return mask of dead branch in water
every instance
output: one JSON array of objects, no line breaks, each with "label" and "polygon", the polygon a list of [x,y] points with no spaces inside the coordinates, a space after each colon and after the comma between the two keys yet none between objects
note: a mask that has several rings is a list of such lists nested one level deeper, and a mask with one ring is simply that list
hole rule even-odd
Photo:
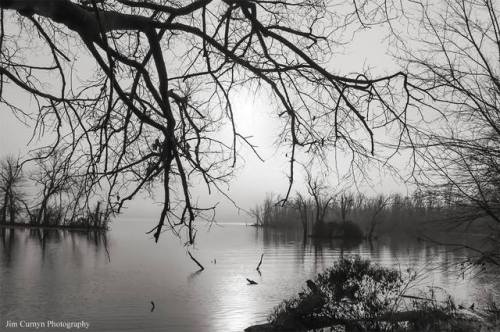
[{"label": "dead branch in water", "polygon": [[264,254],[265,253],[262,253],[260,259],[259,263],[256,269],[259,273],[260,271],[260,266],[261,266]]},{"label": "dead branch in water", "polygon": [[197,260],[195,259],[189,251],[187,251],[188,254],[193,261],[199,266],[200,270],[200,271],[204,270],[204,266]]}]

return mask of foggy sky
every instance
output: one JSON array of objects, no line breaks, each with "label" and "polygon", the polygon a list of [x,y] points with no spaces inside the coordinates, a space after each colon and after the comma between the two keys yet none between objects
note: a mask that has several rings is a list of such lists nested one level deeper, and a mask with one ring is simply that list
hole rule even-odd
[{"label": "foggy sky", "polygon": [[[242,91],[232,99],[237,130],[243,135],[253,136],[250,141],[258,147],[258,152],[266,162],[262,162],[252,154],[249,147],[239,151],[244,157],[244,164],[240,160],[236,167],[235,176],[227,192],[242,209],[248,210],[264,200],[267,194],[285,195],[288,184],[289,161],[285,156],[287,149],[277,147],[275,143],[278,133],[279,122],[276,111],[265,95],[248,90]],[[387,54],[388,44],[383,39],[387,32],[381,28],[373,28],[356,35],[353,41],[344,48],[339,46],[333,61],[328,68],[333,72],[344,74],[359,72],[369,68],[373,75],[394,72],[397,68],[391,56]],[[46,143],[50,140],[36,138],[28,145],[33,129],[21,123],[3,103],[0,107],[0,158],[8,154],[23,155],[31,149]],[[213,194],[210,198],[204,186],[193,189],[193,201],[209,204],[220,202],[217,211],[217,221],[224,222],[232,221],[251,222],[251,217],[240,211],[230,202],[219,194]],[[373,181],[369,183],[357,183],[359,189],[370,195],[380,192],[386,193],[407,191],[405,184],[387,175],[381,175],[377,170],[370,172]],[[158,217],[160,209],[161,194],[153,199],[138,195],[137,199],[129,204],[123,215],[131,217]],[[33,110],[32,100],[24,100],[18,89],[9,89],[6,83],[5,95],[8,99],[15,100],[29,110]],[[293,192],[303,190],[303,175],[298,169]],[[328,182],[334,189],[340,187],[337,174],[332,174]],[[336,160],[341,169],[346,166],[346,160]],[[53,137],[51,133],[45,133],[45,137]],[[90,66],[81,70],[93,70]],[[332,168],[334,163],[333,157],[330,161]]]}]

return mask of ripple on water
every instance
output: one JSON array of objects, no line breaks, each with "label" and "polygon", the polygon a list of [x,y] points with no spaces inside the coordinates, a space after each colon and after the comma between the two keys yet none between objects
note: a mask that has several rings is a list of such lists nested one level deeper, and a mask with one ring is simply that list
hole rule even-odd
[{"label": "ripple on water", "polygon": [[[210,232],[199,231],[197,248],[191,252],[205,265],[205,271],[197,273],[195,264],[189,259],[181,242],[165,232],[157,245],[143,233],[149,229],[139,222],[123,221],[116,222],[104,242],[80,233],[34,234],[26,230],[7,232],[0,244],[0,318],[5,319],[84,319],[90,322],[92,331],[240,331],[251,324],[264,322],[274,306],[301,290],[305,281],[326,269],[343,255],[358,254],[382,265],[396,267],[404,271],[410,267],[427,276],[420,282],[430,285],[445,287],[461,302],[466,304],[491,293],[498,298],[500,286],[493,274],[485,274],[477,278],[467,275],[458,279],[456,264],[468,255],[465,250],[456,250],[401,238],[382,239],[373,243],[343,243],[339,241],[308,242],[304,245],[301,232],[283,232],[236,225],[213,226]],[[255,269],[263,252],[264,256],[260,275]],[[259,285],[248,286],[245,278],[255,280]],[[103,243],[108,243],[109,260]],[[151,312],[151,301],[155,302],[155,311]]]}]

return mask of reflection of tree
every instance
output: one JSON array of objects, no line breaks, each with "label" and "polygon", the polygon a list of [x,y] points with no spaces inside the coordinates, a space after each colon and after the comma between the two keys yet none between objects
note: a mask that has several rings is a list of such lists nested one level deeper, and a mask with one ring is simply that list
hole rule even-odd
[{"label": "reflection of tree", "polygon": [[324,254],[325,250],[336,251],[341,253],[353,251],[363,243],[363,239],[331,239],[315,238],[311,237],[304,241],[302,231],[299,229],[283,229],[261,228],[256,231],[258,233],[262,232],[262,240],[265,249],[273,249],[277,247],[287,247],[294,246],[295,260],[301,264],[303,264],[307,255],[313,258],[314,268],[317,269],[324,267]]},{"label": "reflection of tree", "polygon": [[312,216],[312,200],[304,198],[302,194],[298,192],[295,199],[293,203],[294,208],[298,210],[300,217],[301,222],[303,231],[303,241],[305,246],[309,233],[309,228],[310,220]]},{"label": "reflection of tree", "polygon": [[94,248],[97,253],[104,254],[109,260],[109,252],[106,232],[92,231],[85,232],[71,231],[52,229],[36,228],[28,229],[6,228],[0,228],[0,249],[5,256],[3,261],[10,263],[15,249],[20,250],[22,245],[28,248],[33,248],[33,243],[40,251],[40,257],[43,261],[46,257],[48,248],[52,245],[60,246],[62,242],[69,240],[78,247],[84,243]]},{"label": "reflection of tree", "polygon": [[300,230],[296,229],[280,229],[266,228],[262,228],[263,240],[264,248],[270,247],[281,246],[285,246],[289,243],[298,241],[299,243],[302,238],[302,234]]},{"label": "reflection of tree", "polygon": [[32,243],[36,243],[39,247],[41,252],[40,256],[43,263],[45,261],[46,255],[47,246],[51,243],[55,243],[60,244],[61,242],[61,234],[59,230],[49,229],[42,229],[35,228],[28,230],[29,234],[29,238]]},{"label": "reflection of tree", "polygon": [[13,228],[6,228],[0,227],[1,246],[2,256],[2,261],[4,261],[7,267],[11,264],[12,260],[12,256],[14,249],[16,238],[15,229]]},{"label": "reflection of tree", "polygon": [[312,241],[312,245],[314,256],[314,262],[313,267],[315,272],[319,272],[325,269],[324,258],[323,254],[324,248],[324,241],[318,240],[314,240]]}]

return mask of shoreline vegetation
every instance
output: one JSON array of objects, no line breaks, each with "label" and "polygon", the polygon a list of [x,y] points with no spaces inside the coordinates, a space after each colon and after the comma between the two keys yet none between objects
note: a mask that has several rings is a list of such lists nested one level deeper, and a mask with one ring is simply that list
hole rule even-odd
[{"label": "shoreline vegetation", "polygon": [[0,227],[46,228],[57,229],[102,230],[107,230],[113,214],[111,205],[104,200],[99,198],[99,193],[92,189],[92,183],[89,182],[76,171],[72,171],[70,167],[59,157],[62,152],[57,151],[51,157],[45,157],[41,151],[30,160],[34,164],[26,171],[26,163],[17,158],[9,156],[0,161]]},{"label": "shoreline vegetation", "polygon": [[489,299],[481,306],[456,304],[450,295],[438,288],[428,287],[426,291],[419,290],[414,285],[417,278],[417,273],[409,269],[405,271],[382,267],[357,256],[345,258],[343,257],[330,268],[320,274],[313,280],[307,280],[306,285],[297,295],[280,303],[268,317],[268,323],[251,326],[244,330],[248,332],[299,331],[321,330],[327,328],[331,331],[477,331],[497,330],[500,326],[500,310],[494,301]]},{"label": "shoreline vegetation", "polygon": [[416,236],[429,231],[459,231],[465,234],[481,233],[485,231],[490,232],[494,224],[493,220],[465,202],[454,201],[451,196],[444,195],[440,192],[426,191],[416,191],[409,195],[394,194],[386,195],[382,194],[372,197],[360,193],[356,194],[345,192],[330,195],[325,191],[307,198],[298,193],[284,204],[280,204],[280,198],[273,195],[268,195],[265,200],[250,211],[255,220],[250,226],[259,228],[292,229],[302,230],[304,240],[308,238],[319,239],[374,240],[381,236],[403,234]]},{"label": "shoreline vegetation", "polygon": [[[245,332],[296,331],[397,331],[403,332],[430,331],[500,331],[500,309],[491,297],[482,299],[482,303],[456,304],[453,299],[445,290],[416,284],[417,274],[409,269],[405,272],[388,268],[383,268],[359,257],[346,258],[342,255],[338,262],[312,280],[307,280],[306,285],[297,295],[280,303],[269,316],[267,323],[248,327]],[[304,244],[309,240],[344,240],[371,241],[384,237],[411,236],[417,239],[434,241],[438,233],[445,231],[448,244],[470,249],[474,253],[463,263],[462,270],[473,265],[485,270],[487,265],[498,266],[498,241],[496,236],[498,228],[497,220],[490,210],[478,207],[473,198],[464,198],[454,193],[452,188],[437,188],[433,190],[417,190],[409,195],[394,194],[371,197],[346,191],[334,193],[326,186],[308,176],[307,196],[297,193],[285,202],[279,198],[269,194],[262,204],[256,206],[251,212],[255,220],[254,227],[281,230],[293,229],[302,233]],[[476,234],[483,234],[483,247],[476,249],[465,244]]]},{"label": "shoreline vegetation", "polygon": [[46,207],[46,211],[42,216],[41,222],[38,222],[39,210],[31,211],[27,209],[24,214],[18,213],[21,215],[27,215],[27,217],[17,220],[29,220],[28,222],[22,221],[16,221],[4,222],[0,220],[0,228],[25,228],[54,229],[70,230],[89,231],[106,231],[109,229],[110,217],[110,211],[101,211],[101,202],[97,202],[96,207],[80,215],[74,215],[71,219],[66,216],[71,210],[69,206],[64,206],[64,205],[56,207],[50,206]]},{"label": "shoreline vegetation", "polygon": [[[72,230],[87,231],[108,231],[111,219],[111,215],[110,211],[101,209],[102,202],[97,202],[94,209],[86,208],[82,208],[78,211],[75,210],[74,202],[65,204],[61,202],[57,205],[49,205],[47,202],[43,212],[38,209],[30,209],[27,205],[24,211],[20,211],[16,213],[16,218],[11,218],[9,221],[0,219],[0,228],[29,228]],[[3,210],[0,206],[0,212]]]},{"label": "shoreline vegetation", "polygon": [[41,229],[60,230],[83,231],[105,231],[109,230],[109,226],[100,226],[96,227],[92,226],[86,226],[82,225],[72,224],[64,225],[66,224],[56,225],[37,225],[26,223],[13,223],[15,224],[7,223],[0,223],[0,228],[10,228],[33,229]]}]

